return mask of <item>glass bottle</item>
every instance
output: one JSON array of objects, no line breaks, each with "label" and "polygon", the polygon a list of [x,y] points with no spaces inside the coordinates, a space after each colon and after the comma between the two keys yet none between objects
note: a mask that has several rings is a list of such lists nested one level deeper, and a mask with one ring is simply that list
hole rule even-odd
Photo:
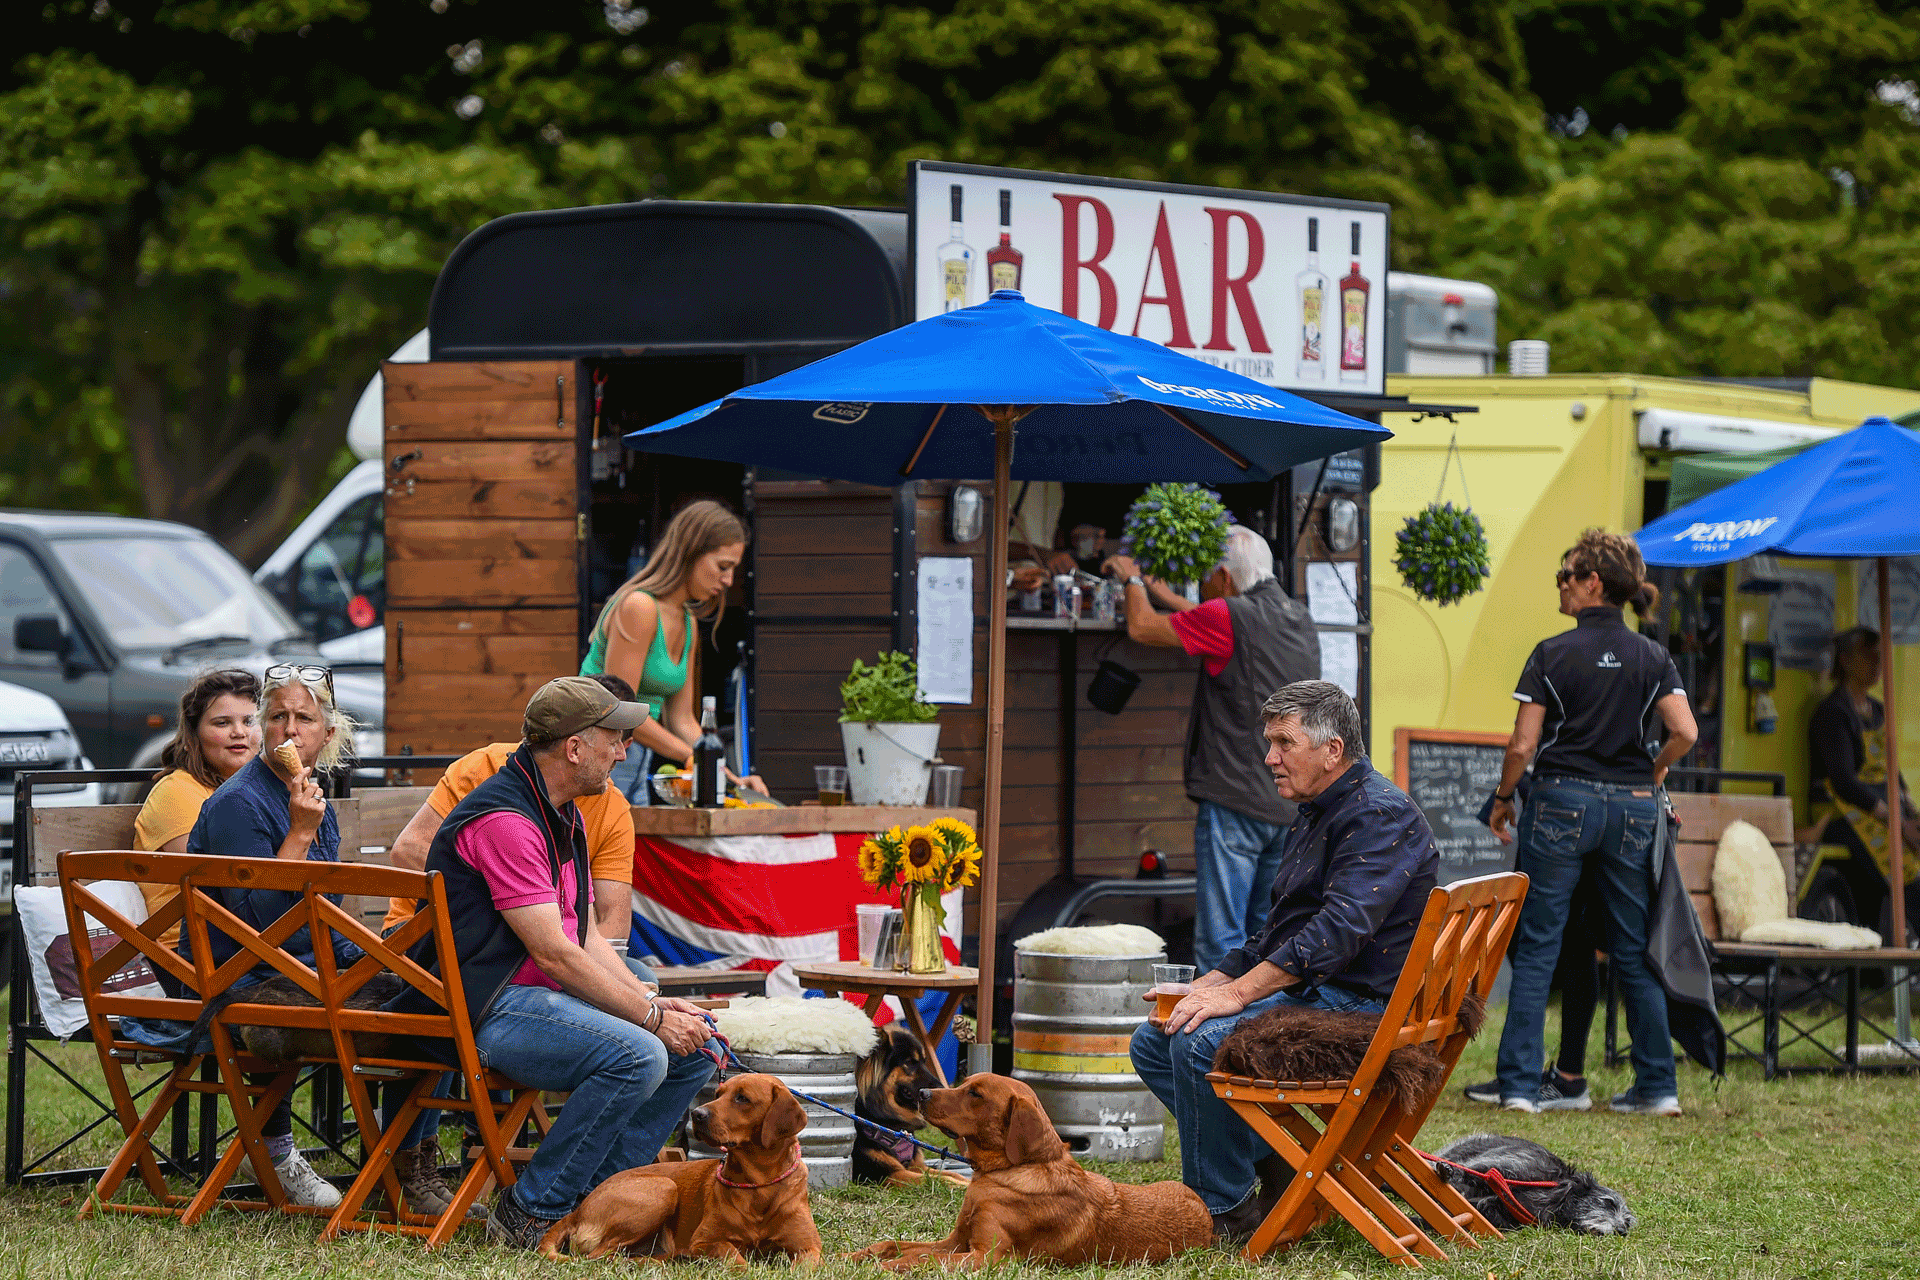
[{"label": "glass bottle", "polygon": [[693,806],[703,808],[722,808],[726,796],[725,747],[717,732],[717,710],[715,697],[702,697],[701,734],[694,746],[694,763]]},{"label": "glass bottle", "polygon": [[986,257],[990,290],[1020,290],[1024,255],[1010,244],[1010,214],[1011,190],[1002,188],[999,193],[999,219],[1000,225],[999,244],[988,251]]},{"label": "glass bottle", "polygon": [[942,312],[950,312],[969,305],[972,268],[974,264],[974,252],[964,241],[963,215],[963,187],[954,183],[950,188],[951,216],[950,239],[936,250],[936,258],[940,269]]},{"label": "glass bottle", "polygon": [[1298,297],[1301,313],[1301,333],[1297,363],[1297,374],[1301,380],[1324,381],[1326,374],[1323,339],[1326,292],[1326,279],[1319,266],[1318,249],[1318,218],[1310,217],[1307,221],[1308,248],[1306,266],[1297,276]]},{"label": "glass bottle", "polygon": [[1349,274],[1340,281],[1341,323],[1340,378],[1346,382],[1365,382],[1367,374],[1367,317],[1371,284],[1361,275],[1360,252],[1361,224],[1356,221],[1351,224],[1351,247],[1352,261]]}]

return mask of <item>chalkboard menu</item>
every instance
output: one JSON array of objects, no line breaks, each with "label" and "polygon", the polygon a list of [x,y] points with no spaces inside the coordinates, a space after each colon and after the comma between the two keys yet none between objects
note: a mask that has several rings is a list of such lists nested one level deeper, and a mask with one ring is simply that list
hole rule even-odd
[{"label": "chalkboard menu", "polygon": [[1477,818],[1482,805],[1499,782],[1507,734],[1398,728],[1395,732],[1395,779],[1421,809],[1433,831],[1442,860],[1440,884],[1514,869],[1514,846],[1504,844]]}]

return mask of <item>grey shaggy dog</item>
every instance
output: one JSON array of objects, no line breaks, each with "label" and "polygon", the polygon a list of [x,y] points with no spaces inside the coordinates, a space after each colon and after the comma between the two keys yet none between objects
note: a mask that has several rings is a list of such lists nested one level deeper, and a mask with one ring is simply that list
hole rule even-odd
[{"label": "grey shaggy dog", "polygon": [[[1475,1134],[1456,1140],[1434,1154],[1480,1172],[1495,1168],[1510,1182],[1538,1181],[1555,1183],[1554,1187],[1512,1187],[1513,1196],[1544,1226],[1559,1227],[1594,1235],[1626,1235],[1638,1220],[1619,1193],[1600,1184],[1592,1175],[1573,1166],[1538,1143],[1507,1135]],[[1441,1163],[1435,1171],[1459,1191],[1494,1226],[1505,1232],[1523,1226],[1488,1181]]]}]

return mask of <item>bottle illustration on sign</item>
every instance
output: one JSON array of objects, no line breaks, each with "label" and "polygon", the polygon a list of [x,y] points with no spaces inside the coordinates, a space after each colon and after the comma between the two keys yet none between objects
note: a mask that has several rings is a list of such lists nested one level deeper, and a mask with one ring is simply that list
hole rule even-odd
[{"label": "bottle illustration on sign", "polygon": [[1001,189],[999,193],[999,221],[1000,229],[998,245],[990,249],[986,255],[989,290],[1020,289],[1024,255],[1010,244],[1010,219],[1011,189]]},{"label": "bottle illustration on sign", "polygon": [[1326,280],[1319,267],[1318,248],[1318,218],[1310,217],[1307,221],[1308,250],[1306,268],[1297,275],[1298,298],[1301,312],[1301,330],[1297,361],[1297,373],[1301,380],[1322,381],[1326,378],[1323,341]]},{"label": "bottle illustration on sign", "polygon": [[950,187],[951,209],[950,239],[935,251],[940,273],[942,296],[942,312],[949,312],[969,305],[971,280],[974,262],[974,252],[964,241],[963,216],[963,188],[957,183]]},{"label": "bottle illustration on sign", "polygon": [[1370,284],[1361,273],[1360,254],[1361,225],[1358,221],[1351,223],[1351,250],[1352,260],[1350,273],[1340,281],[1341,319],[1340,375],[1343,382],[1362,382],[1366,381],[1367,354],[1367,318]]}]

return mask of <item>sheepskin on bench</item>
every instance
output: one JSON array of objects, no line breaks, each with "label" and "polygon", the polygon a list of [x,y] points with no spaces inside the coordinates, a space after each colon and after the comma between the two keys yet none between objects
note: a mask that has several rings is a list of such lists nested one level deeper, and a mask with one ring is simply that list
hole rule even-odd
[{"label": "sheepskin on bench", "polygon": [[1750,944],[1807,946],[1833,950],[1879,949],[1882,939],[1876,931],[1847,924],[1796,919],[1790,913],[1783,867],[1764,833],[1742,819],[1728,823],[1717,846],[1711,877],[1712,896],[1723,936]]},{"label": "sheepskin on bench", "polygon": [[[1378,1015],[1335,1012],[1311,1008],[1279,1008],[1240,1023],[1221,1045],[1212,1064],[1215,1071],[1256,1079],[1290,1082],[1347,1080],[1357,1071],[1378,1028]],[[1410,1111],[1423,1107],[1444,1083],[1445,1066],[1430,1045],[1411,1045],[1394,1050],[1388,1057],[1376,1087],[1400,1101]],[[1479,995],[1470,995],[1460,1008],[1460,1023],[1472,1038],[1485,1021],[1485,1001]]]}]

